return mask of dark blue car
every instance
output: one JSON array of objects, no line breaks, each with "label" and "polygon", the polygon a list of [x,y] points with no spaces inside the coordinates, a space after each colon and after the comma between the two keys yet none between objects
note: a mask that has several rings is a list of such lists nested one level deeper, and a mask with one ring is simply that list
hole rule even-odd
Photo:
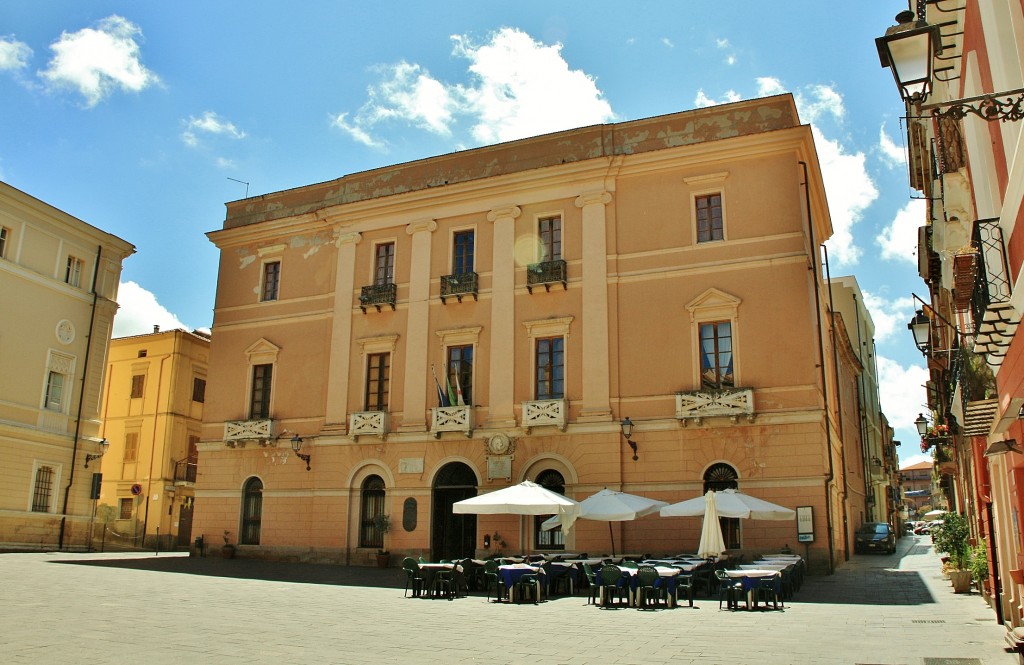
[{"label": "dark blue car", "polygon": [[866,522],[859,527],[855,534],[855,543],[854,548],[856,553],[874,551],[892,553],[896,552],[896,535],[888,523]]}]

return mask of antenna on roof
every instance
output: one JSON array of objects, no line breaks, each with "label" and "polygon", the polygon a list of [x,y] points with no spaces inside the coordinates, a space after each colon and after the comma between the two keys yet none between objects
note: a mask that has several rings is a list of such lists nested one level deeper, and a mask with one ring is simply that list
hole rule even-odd
[{"label": "antenna on roof", "polygon": [[246,188],[245,198],[248,198],[248,194],[249,182],[244,181],[229,177],[226,179],[243,184],[247,187]]}]

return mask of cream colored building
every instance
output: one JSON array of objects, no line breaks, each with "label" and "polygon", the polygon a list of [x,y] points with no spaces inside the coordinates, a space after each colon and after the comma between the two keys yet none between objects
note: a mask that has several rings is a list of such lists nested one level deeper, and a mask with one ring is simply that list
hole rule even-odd
[{"label": "cream colored building", "polygon": [[[539,531],[533,517],[453,515],[454,501],[530,479],[580,500],[606,487],[676,502],[727,485],[792,508],[810,507],[813,540],[798,545],[797,522],[732,521],[724,524],[731,551],[750,554],[790,547],[809,555],[813,570],[829,570],[845,557],[843,437],[835,416],[854,389],[834,390],[835,363],[818,247],[832,232],[810,127],[800,124],[792,97],[784,95],[622,123],[588,127],[407,163],[230,203],[223,229],[208,234],[221,252],[193,533],[238,544],[238,555],[369,564],[378,549],[435,559],[525,550],[610,551],[608,524],[582,520],[567,534]],[[699,518],[650,518],[612,525],[618,552],[675,553],[697,549]],[[854,386],[856,363],[846,358],[841,375]],[[858,424],[846,422],[847,435],[859,452]],[[627,416],[636,426],[627,443],[619,425]],[[390,531],[379,529],[378,515],[390,515]]]},{"label": "cream colored building", "polygon": [[103,424],[102,435],[111,445],[102,460],[103,481],[99,515],[106,528],[105,535],[97,528],[93,541],[101,540],[107,545],[131,545],[172,549],[190,544],[199,440],[205,398],[210,341],[207,335],[180,329],[161,331],[157,328],[152,333],[111,340],[102,412]]},{"label": "cream colored building", "polygon": [[94,473],[100,471],[95,463],[86,468],[87,457],[101,453],[100,403],[107,348],[117,305],[115,301],[123,260],[135,252],[133,246],[0,181],[0,445],[5,457],[0,469],[0,549],[84,549],[87,545],[94,501],[90,500]]}]

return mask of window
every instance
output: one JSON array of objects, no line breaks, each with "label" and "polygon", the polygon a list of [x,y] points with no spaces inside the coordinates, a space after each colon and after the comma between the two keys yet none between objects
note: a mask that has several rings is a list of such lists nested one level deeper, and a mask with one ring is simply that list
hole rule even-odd
[{"label": "window", "polygon": [[7,246],[10,236],[10,230],[5,227],[0,227],[0,258],[6,258]]},{"label": "window", "polygon": [[453,258],[452,273],[456,275],[460,275],[474,272],[474,231],[462,231],[454,233],[453,244]]},{"label": "window", "polygon": [[247,545],[258,545],[260,541],[260,536],[262,513],[262,501],[263,485],[261,480],[256,477],[251,477],[246,482],[243,488],[240,544]]},{"label": "window", "polygon": [[119,520],[128,520],[132,519],[134,500],[135,499],[126,497],[119,499]]},{"label": "window", "polygon": [[537,338],[536,343],[535,372],[536,376],[536,400],[560,399],[564,398],[564,337],[550,337],[548,338]]},{"label": "window", "polygon": [[259,364],[253,366],[250,406],[250,418],[254,420],[269,418],[270,412],[271,385],[273,370],[273,364]]},{"label": "window", "polygon": [[65,278],[66,283],[74,287],[80,287],[81,283],[81,276],[84,264],[82,260],[69,255],[67,261],[67,266]]},{"label": "window", "polygon": [[44,403],[44,408],[54,411],[63,412],[63,398],[65,378],[65,374],[51,370],[48,373]]},{"label": "window", "polygon": [[50,466],[40,466],[36,469],[33,493],[32,508],[32,512],[51,512],[51,507],[55,483],[55,469]]},{"label": "window", "polygon": [[374,285],[381,285],[394,283],[395,243],[391,242],[378,244],[375,248],[374,271]]},{"label": "window", "polygon": [[193,382],[192,402],[204,403],[205,401],[206,380],[198,377],[194,377]]},{"label": "window", "polygon": [[365,411],[388,411],[390,353],[372,353],[367,356],[368,365],[367,370],[365,398]]},{"label": "window", "polygon": [[[535,542],[537,549],[551,550],[556,549],[564,549],[564,534],[560,526],[548,531],[543,530],[541,526],[551,515],[534,517]],[[557,471],[549,469],[540,473],[535,482],[550,491],[563,495],[565,494],[564,477]]]},{"label": "window", "polygon": [[472,405],[472,367],[473,345],[448,346],[448,380],[455,397],[453,405]]},{"label": "window", "polygon": [[125,444],[123,462],[126,463],[134,463],[138,461],[139,436],[139,432],[130,432],[125,434]]},{"label": "window", "polygon": [[133,375],[131,382],[131,392],[130,397],[134,399],[143,397],[145,380],[145,375]]},{"label": "window", "polygon": [[268,262],[263,264],[263,270],[261,296],[261,301],[273,301],[278,299],[278,291],[281,265],[279,261]]},{"label": "window", "polygon": [[[704,495],[709,490],[718,492],[727,489],[738,489],[738,475],[732,466],[723,463],[719,463],[711,466],[704,474]],[[741,547],[740,534],[740,519],[721,517],[720,522],[724,541],[727,549],[737,549]]]},{"label": "window", "polygon": [[376,518],[385,514],[384,510],[385,504],[385,485],[382,479],[376,475],[371,475],[364,480],[361,491],[360,526],[359,547],[374,548],[383,548],[383,533]]},{"label": "window", "polygon": [[734,387],[733,358],[731,322],[724,322],[703,323],[699,325],[700,341],[701,383],[703,388],[718,389]]},{"label": "window", "polygon": [[724,238],[723,230],[722,197],[720,193],[696,196],[695,200],[697,228],[697,243],[720,240]]},{"label": "window", "polygon": [[541,254],[540,261],[544,262],[558,260],[562,259],[561,236],[561,216],[552,216],[538,219],[538,231]]}]

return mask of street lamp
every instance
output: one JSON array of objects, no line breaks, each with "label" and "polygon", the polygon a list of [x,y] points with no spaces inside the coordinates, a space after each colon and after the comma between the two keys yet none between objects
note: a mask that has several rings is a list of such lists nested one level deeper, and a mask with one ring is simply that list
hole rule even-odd
[{"label": "street lamp", "polygon": [[919,414],[918,418],[914,422],[916,428],[920,436],[922,437],[926,436],[928,429],[928,423],[923,414]]},{"label": "street lamp", "polygon": [[310,463],[311,458],[311,454],[304,454],[300,452],[304,440],[297,434],[290,439],[293,453],[302,460],[306,462],[306,468],[308,472],[311,468]]},{"label": "street lamp", "polygon": [[86,453],[84,468],[88,468],[90,462],[101,458],[107,451],[109,447],[109,442],[104,438],[99,443],[99,452],[94,454]]},{"label": "street lamp", "polygon": [[929,349],[930,339],[930,320],[925,314],[923,310],[917,310],[916,314],[908,325],[908,328],[912,333],[915,345],[926,356]]},{"label": "street lamp", "polygon": [[637,447],[637,443],[630,439],[634,428],[634,425],[628,416],[621,421],[620,425],[622,434],[630,448],[632,449],[633,453],[632,460],[637,461],[638,460]]}]

